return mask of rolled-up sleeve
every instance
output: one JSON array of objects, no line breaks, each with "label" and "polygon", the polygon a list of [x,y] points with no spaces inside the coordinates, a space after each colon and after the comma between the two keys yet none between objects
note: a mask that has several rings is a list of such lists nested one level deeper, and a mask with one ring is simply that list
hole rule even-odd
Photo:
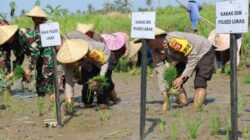
[{"label": "rolled-up sleeve", "polygon": [[181,75],[182,79],[184,77],[191,77],[192,74],[195,69],[195,68],[198,63],[200,59],[197,55],[198,54],[189,54],[187,62],[186,67]]}]

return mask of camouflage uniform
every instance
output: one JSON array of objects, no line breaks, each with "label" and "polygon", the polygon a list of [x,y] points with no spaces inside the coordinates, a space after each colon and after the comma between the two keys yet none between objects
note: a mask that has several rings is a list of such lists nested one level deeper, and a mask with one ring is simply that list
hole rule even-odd
[{"label": "camouflage uniform", "polygon": [[53,82],[54,77],[53,72],[53,62],[52,58],[53,50],[49,47],[42,47],[41,44],[40,35],[36,31],[29,29],[20,29],[19,35],[23,37],[21,37],[19,38],[20,42],[25,43],[26,43],[29,48],[30,53],[29,62],[29,69],[33,70],[35,69],[37,70],[36,77],[36,89],[39,96],[43,96],[51,91],[53,87]]},{"label": "camouflage uniform", "polygon": [[9,75],[11,67],[10,62],[10,58],[11,50],[7,45],[3,45],[1,46],[0,47],[0,71],[7,75],[8,73]]},{"label": "camouflage uniform", "polygon": [[18,30],[18,33],[16,39],[13,44],[6,44],[6,47],[0,47],[0,66],[7,72],[11,71],[10,70],[10,48],[12,49],[15,56],[16,56],[16,60],[13,63],[14,69],[16,65],[22,65],[24,58],[25,55],[29,56],[29,69],[33,70],[35,69],[37,70],[36,77],[36,89],[39,96],[43,96],[50,91],[53,86],[53,66],[52,55],[53,51],[50,47],[42,48],[41,45],[40,35],[35,30],[27,28],[22,28]]}]

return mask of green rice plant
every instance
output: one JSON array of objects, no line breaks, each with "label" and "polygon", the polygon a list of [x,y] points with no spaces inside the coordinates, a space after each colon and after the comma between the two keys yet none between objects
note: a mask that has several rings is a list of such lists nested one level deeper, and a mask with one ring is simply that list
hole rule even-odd
[{"label": "green rice plant", "polygon": [[56,106],[56,102],[54,102],[53,105],[53,109],[52,114],[53,118],[56,118],[57,112]]},{"label": "green rice plant", "polygon": [[247,102],[247,100],[242,93],[239,93],[238,96],[238,112],[239,112],[243,111],[245,106],[246,106]]},{"label": "green rice plant", "polygon": [[115,72],[127,72],[131,69],[131,65],[128,57],[121,57],[119,60],[119,61],[115,68]]},{"label": "green rice plant", "polygon": [[215,74],[218,75],[222,73],[222,69],[221,68],[217,68],[215,71]]},{"label": "green rice plant", "polygon": [[93,91],[96,91],[97,93],[101,93],[103,92],[103,88],[107,87],[108,85],[109,87],[108,79],[104,76],[99,75],[94,77],[88,81],[88,100],[90,100],[91,95]]},{"label": "green rice plant", "polygon": [[195,139],[196,139],[198,131],[202,123],[199,119],[197,122],[197,120],[193,122],[189,122],[187,125],[188,130],[190,138]]},{"label": "green rice plant", "polygon": [[178,117],[180,115],[180,111],[178,110],[173,110],[173,112],[171,113],[173,117]]},{"label": "green rice plant", "polygon": [[160,119],[159,124],[159,129],[162,134],[165,130],[166,126],[166,121],[165,121],[162,119]]},{"label": "green rice plant", "polygon": [[22,79],[23,81],[23,77],[25,73],[25,72],[21,66],[19,64],[17,67],[16,65],[13,76],[14,80],[17,80]]},{"label": "green rice plant", "polygon": [[177,127],[175,122],[173,122],[171,127],[170,128],[170,136],[171,140],[177,140]]},{"label": "green rice plant", "polygon": [[198,112],[203,112],[204,111],[203,107],[203,103],[199,103],[198,106],[197,110],[198,108]]},{"label": "green rice plant", "polygon": [[245,82],[243,83],[250,84],[250,74],[246,74],[248,75],[245,75],[243,81]]},{"label": "green rice plant", "polygon": [[85,119],[84,115],[82,115],[79,117],[79,121],[82,126],[85,122]]},{"label": "green rice plant", "polygon": [[169,66],[171,67],[166,68],[164,72],[164,79],[167,86],[167,90],[166,88],[168,94],[174,95],[178,94],[178,92],[176,88],[175,90],[172,86],[173,81],[177,78],[177,71],[175,67],[173,66]]},{"label": "green rice plant", "polygon": [[228,64],[227,63],[224,67],[224,71],[226,75],[230,75],[230,65]]},{"label": "green rice plant", "polygon": [[42,116],[42,111],[44,107],[43,97],[42,99],[42,97],[38,97],[36,100],[36,104],[35,108],[36,106],[36,111],[37,111],[39,116]]},{"label": "green rice plant", "polygon": [[216,135],[218,132],[219,126],[219,122],[220,124],[218,116],[214,115],[213,115],[211,116],[210,117],[209,121],[210,125],[211,135]]},{"label": "green rice plant", "polygon": [[244,139],[250,139],[250,126],[249,126],[245,128],[243,135]]},{"label": "green rice plant", "polygon": [[2,91],[3,95],[3,102],[6,108],[10,108],[13,104],[13,100],[11,94],[10,93],[10,89],[3,89],[3,93]]},{"label": "green rice plant", "polygon": [[111,117],[108,109],[104,109],[100,110],[99,107],[97,110],[99,114],[101,122],[102,121],[108,121],[110,118]]},{"label": "green rice plant", "polygon": [[181,112],[177,114],[177,118],[179,122],[180,122],[182,126],[185,126],[185,121],[184,117]]}]

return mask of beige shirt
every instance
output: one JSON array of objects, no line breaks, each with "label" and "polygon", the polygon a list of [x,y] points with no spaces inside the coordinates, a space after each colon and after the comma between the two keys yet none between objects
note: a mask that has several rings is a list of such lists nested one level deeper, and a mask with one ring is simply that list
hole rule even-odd
[{"label": "beige shirt", "polygon": [[[99,50],[103,52],[104,52],[107,57],[108,60],[111,54],[110,50],[108,50],[104,43],[96,41],[90,38],[86,35],[78,31],[74,31],[66,34],[65,34],[64,38],[69,39],[82,39],[88,42],[90,51],[96,49],[94,50]],[[73,85],[74,87],[73,78],[73,70],[66,65],[65,66],[65,90],[66,98],[71,98],[73,95]],[[102,65],[94,61],[89,60],[88,64],[89,63],[93,63],[93,64],[101,69],[100,74],[101,75],[105,75],[108,69],[108,62]]]},{"label": "beige shirt", "polygon": [[169,32],[166,37],[166,38],[170,38],[174,37],[188,40],[189,42],[193,47],[192,51],[190,53],[187,57],[187,62],[186,67],[183,72],[181,76],[182,77],[191,77],[192,74],[195,69],[196,66],[202,57],[211,49],[212,45],[205,37],[190,33],[178,32]]}]

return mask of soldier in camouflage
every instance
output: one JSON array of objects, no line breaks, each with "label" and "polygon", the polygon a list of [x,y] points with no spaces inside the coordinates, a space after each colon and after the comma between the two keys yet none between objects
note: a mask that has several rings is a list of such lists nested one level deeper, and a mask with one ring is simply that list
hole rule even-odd
[{"label": "soldier in camouflage", "polygon": [[[7,48],[11,48],[16,56],[16,60],[14,62],[14,68],[16,65],[20,65],[23,63],[24,57],[25,55],[29,56],[29,64],[28,68],[25,72],[25,75],[26,79],[30,79],[32,75],[32,71],[36,69],[37,70],[36,77],[36,88],[38,96],[45,96],[46,93],[51,93],[53,85],[53,68],[52,53],[52,49],[48,47],[46,48],[41,47],[41,43],[40,36],[35,30],[27,28],[20,28],[5,44],[4,42],[3,46],[7,46]],[[2,57],[5,62],[8,61],[9,57],[10,56],[6,55]],[[3,48],[1,47],[1,49],[5,49]],[[7,64],[6,62],[5,65]]]}]

